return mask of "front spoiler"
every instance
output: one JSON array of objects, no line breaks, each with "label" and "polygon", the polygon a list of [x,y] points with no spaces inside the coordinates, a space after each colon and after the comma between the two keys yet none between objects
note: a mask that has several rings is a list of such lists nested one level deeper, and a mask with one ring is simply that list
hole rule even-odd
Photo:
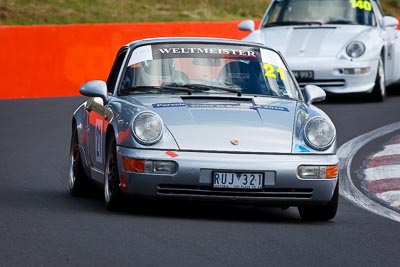
[{"label": "front spoiler", "polygon": [[[298,155],[280,154],[239,154],[227,153],[185,152],[175,151],[174,157],[167,151],[134,149],[123,147],[117,147],[120,176],[124,177],[126,184],[125,192],[129,195],[138,197],[153,198],[183,199],[238,203],[243,204],[262,204],[274,206],[298,206],[320,204],[324,204],[331,200],[338,179],[302,179],[298,177],[297,172],[298,165],[338,165],[338,159],[336,155],[310,155],[302,154]],[[274,178],[264,182],[263,188],[259,190],[215,189],[212,185],[212,170],[253,171],[275,173]],[[143,159],[175,161],[179,166],[177,173],[165,175],[157,174],[125,172],[122,167],[122,156]]]}]

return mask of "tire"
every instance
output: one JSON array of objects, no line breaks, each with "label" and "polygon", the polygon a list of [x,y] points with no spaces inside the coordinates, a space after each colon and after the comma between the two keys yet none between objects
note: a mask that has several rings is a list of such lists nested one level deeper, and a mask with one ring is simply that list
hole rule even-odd
[{"label": "tire", "polygon": [[121,205],[122,196],[122,192],[119,185],[120,181],[119,180],[118,163],[117,161],[116,144],[113,134],[108,143],[106,159],[105,163],[104,182],[104,199],[105,205],[108,210],[115,211],[119,209]]},{"label": "tire", "polygon": [[69,178],[68,182],[69,186],[69,190],[72,196],[86,196],[88,189],[88,180],[83,167],[82,158],[79,150],[78,133],[76,127],[74,127],[72,134],[70,147],[69,164],[70,164],[69,171]]},{"label": "tire", "polygon": [[374,87],[371,93],[370,92],[370,97],[371,101],[378,102],[379,102],[383,101],[386,97],[386,91],[385,78],[384,67],[383,62],[381,57],[378,63],[378,69]]},{"label": "tire", "polygon": [[338,206],[339,192],[339,183],[338,181],[331,200],[325,205],[321,206],[305,207],[298,207],[299,213],[301,217],[303,220],[320,221],[326,221],[330,220],[334,218],[336,214]]}]

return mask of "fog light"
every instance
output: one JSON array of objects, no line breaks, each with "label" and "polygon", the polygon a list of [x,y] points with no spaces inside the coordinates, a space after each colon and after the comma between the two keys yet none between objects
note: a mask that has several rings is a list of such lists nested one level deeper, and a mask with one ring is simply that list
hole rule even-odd
[{"label": "fog light", "polygon": [[178,166],[176,162],[170,161],[157,161],[138,159],[123,156],[122,159],[123,166],[123,170],[129,172],[151,173],[160,174],[172,174],[176,172],[178,168]]},{"label": "fog light", "polygon": [[163,174],[170,174],[175,173],[177,168],[177,164],[175,162],[171,161],[153,161],[153,171],[154,173]]},{"label": "fog light", "polygon": [[307,179],[332,179],[337,178],[338,170],[338,165],[324,166],[307,166],[303,165],[298,167],[298,174],[300,178]]},{"label": "fog light", "polygon": [[370,67],[366,67],[364,68],[347,68],[343,69],[343,74],[350,75],[359,75],[368,73],[370,71]]},{"label": "fog light", "polygon": [[144,172],[145,170],[145,160],[136,159],[127,157],[123,157],[122,159],[123,163],[123,168],[125,171],[134,172]]},{"label": "fog light", "polygon": [[320,170],[319,166],[300,166],[298,169],[298,173],[301,178],[312,179],[318,179],[319,177]]}]

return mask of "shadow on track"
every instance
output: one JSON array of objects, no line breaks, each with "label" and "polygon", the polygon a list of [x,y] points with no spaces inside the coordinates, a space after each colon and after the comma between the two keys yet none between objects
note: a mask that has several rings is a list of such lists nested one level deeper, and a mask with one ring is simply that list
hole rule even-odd
[{"label": "shadow on track", "polygon": [[[162,219],[197,220],[206,221],[219,221],[246,222],[250,223],[259,222],[286,224],[321,224],[321,222],[309,222],[301,220],[298,214],[297,208],[290,208],[286,210],[282,210],[281,208],[250,205],[205,202],[199,201],[182,200],[150,199],[125,198],[118,211],[112,212],[106,210],[103,204],[103,198],[101,189],[96,189],[86,197],[70,197],[75,208],[78,204],[80,212],[84,210],[91,212],[100,213],[111,216],[132,217],[132,216],[147,217]],[[326,223],[333,223],[334,221]]]}]

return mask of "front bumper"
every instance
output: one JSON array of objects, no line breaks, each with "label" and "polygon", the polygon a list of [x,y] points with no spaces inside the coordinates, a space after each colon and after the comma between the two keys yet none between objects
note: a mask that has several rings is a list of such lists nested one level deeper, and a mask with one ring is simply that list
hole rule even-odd
[{"label": "front bumper", "polygon": [[[304,81],[299,80],[298,82],[301,87],[310,84],[316,85],[328,92],[336,94],[363,93],[370,93],[374,88],[377,72],[378,60],[359,61],[355,61],[343,59],[342,60],[335,58],[313,58],[298,57],[294,58],[287,58],[288,64],[293,71],[300,71],[305,70],[314,72],[314,80]],[[358,69],[367,69],[369,70],[362,74],[346,74],[345,69],[351,70]]]},{"label": "front bumper", "polygon": [[[119,170],[121,176],[126,184],[124,191],[129,195],[141,197],[202,200],[242,203],[262,204],[274,206],[296,206],[320,204],[326,203],[332,198],[333,192],[337,183],[337,179],[329,179],[307,180],[299,178],[297,174],[298,165],[338,165],[338,159],[336,155],[287,155],[253,154],[212,153],[200,152],[174,152],[177,156],[172,158],[166,151],[133,149],[117,146]],[[212,176],[213,170],[264,172],[266,177],[261,190],[213,189]],[[140,159],[162,160],[175,161],[179,166],[177,173],[167,175],[143,173],[125,172],[122,167],[122,156]]]}]

